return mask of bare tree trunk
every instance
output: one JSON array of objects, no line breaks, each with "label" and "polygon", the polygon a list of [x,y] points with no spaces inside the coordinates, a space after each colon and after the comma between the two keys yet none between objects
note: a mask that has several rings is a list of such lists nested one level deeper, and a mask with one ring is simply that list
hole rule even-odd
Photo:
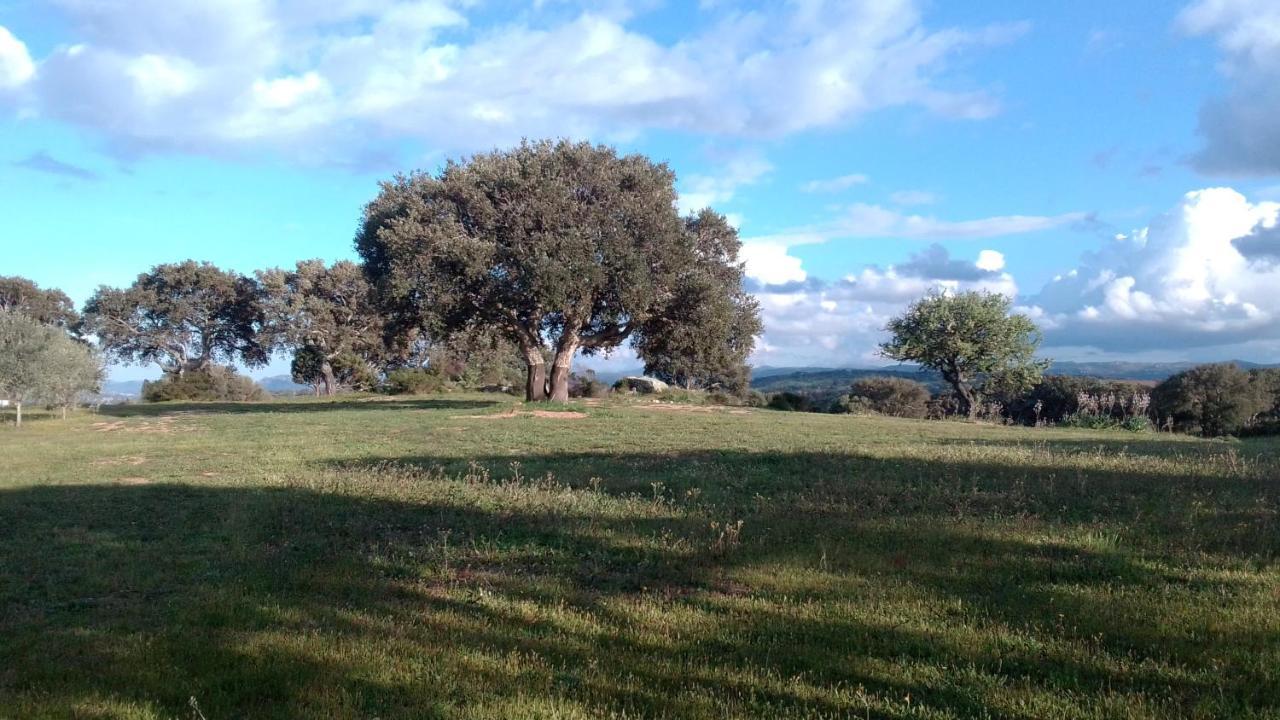
[{"label": "bare tree trunk", "polygon": [[320,368],[322,377],[323,393],[326,396],[333,396],[336,391],[336,379],[332,365],[328,359],[322,361]]},{"label": "bare tree trunk", "polygon": [[572,362],[578,348],[577,334],[566,331],[565,335],[558,344],[557,350],[554,358],[551,379],[551,390],[550,401],[555,402],[567,402],[569,398],[569,377],[571,373]]},{"label": "bare tree trunk", "polygon": [[61,408],[61,419],[65,421],[68,415],[68,404],[63,404]]},{"label": "bare tree trunk", "polygon": [[22,421],[22,402],[16,402],[16,427],[21,427]]},{"label": "bare tree trunk", "polygon": [[532,402],[545,400],[547,391],[546,384],[545,362],[540,348],[532,347],[525,347],[524,351],[526,358],[527,368],[526,391],[526,401]]},{"label": "bare tree trunk", "polygon": [[954,386],[959,403],[959,411],[972,421],[976,417],[978,409],[976,399],[972,390],[964,382],[955,382]]}]

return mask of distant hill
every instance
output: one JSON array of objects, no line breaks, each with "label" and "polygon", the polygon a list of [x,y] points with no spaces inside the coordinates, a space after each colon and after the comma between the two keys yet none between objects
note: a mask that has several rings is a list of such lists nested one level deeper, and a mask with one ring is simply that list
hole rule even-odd
[{"label": "distant hill", "polygon": [[[938,373],[922,371],[909,364],[879,368],[790,368],[768,367],[755,369],[752,378],[752,387],[763,392],[797,392],[817,396],[833,396],[843,393],[855,379],[873,376],[886,376],[907,378],[923,383],[935,393],[947,388]],[[1200,363],[1190,362],[1151,363],[1117,361],[1107,362],[1082,362],[1065,361],[1054,363],[1046,374],[1101,378],[1111,380],[1126,380],[1158,382]],[[1246,369],[1280,366],[1238,361],[1232,361]]]}]

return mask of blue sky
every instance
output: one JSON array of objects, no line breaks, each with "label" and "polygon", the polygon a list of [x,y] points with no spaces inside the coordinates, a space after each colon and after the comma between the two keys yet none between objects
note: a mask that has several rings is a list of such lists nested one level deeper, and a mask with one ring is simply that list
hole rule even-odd
[{"label": "blue sky", "polygon": [[[1280,205],[1280,5],[1269,0],[1024,3],[903,0],[824,2],[485,2],[349,0],[320,4],[297,0],[0,0],[0,274],[21,274],[82,301],[100,284],[121,286],[153,264],[195,257],[244,272],[303,259],[352,257],[351,240],[360,209],[391,174],[531,137],[566,136],[609,143],[671,163],[687,208],[709,204],[739,222],[749,274],[766,316],[756,364],[871,365],[884,321],[933,287],[1005,291],[1045,329],[1045,353],[1061,358],[1280,359],[1280,232],[1274,231]],[[155,375],[154,368],[125,368],[116,377]]]}]

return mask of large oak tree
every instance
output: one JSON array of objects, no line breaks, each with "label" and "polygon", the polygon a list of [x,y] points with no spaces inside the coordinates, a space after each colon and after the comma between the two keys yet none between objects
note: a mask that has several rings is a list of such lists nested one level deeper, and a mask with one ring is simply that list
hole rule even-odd
[{"label": "large oak tree", "polygon": [[268,332],[273,344],[291,349],[295,354],[295,376],[318,381],[325,395],[334,395],[342,379],[351,377],[349,370],[358,368],[362,362],[378,360],[383,354],[383,323],[381,315],[373,303],[370,286],[358,264],[342,260],[328,267],[320,260],[298,261],[294,270],[273,269],[257,273],[266,311]]},{"label": "large oak tree", "polygon": [[179,376],[191,371],[207,371],[217,362],[239,362],[251,366],[265,365],[271,352],[262,332],[265,318],[257,284],[251,279],[208,263],[186,262],[159,265],[139,276],[132,286],[124,289],[100,287],[85,305],[83,323],[85,331],[97,336],[106,356],[124,363],[156,363],[168,374]]},{"label": "large oak tree", "polygon": [[380,195],[367,206],[355,244],[388,312],[424,327],[436,336],[483,327],[496,328],[519,347],[527,364],[526,398],[542,400],[548,395],[544,351],[551,350],[550,399],[566,401],[573,355],[604,352],[621,344],[674,297],[681,271],[693,260],[691,239],[677,211],[672,170],[639,155],[619,156],[613,149],[581,142],[526,142],[512,150],[479,154],[463,162],[450,162],[438,174],[416,173],[383,184]]}]

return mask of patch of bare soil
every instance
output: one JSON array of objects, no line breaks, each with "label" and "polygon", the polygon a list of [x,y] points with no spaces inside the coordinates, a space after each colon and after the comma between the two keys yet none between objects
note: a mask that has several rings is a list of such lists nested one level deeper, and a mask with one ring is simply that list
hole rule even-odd
[{"label": "patch of bare soil", "polygon": [[158,416],[154,421],[146,420],[139,422],[130,422],[123,420],[97,422],[90,425],[96,432],[115,432],[157,434],[168,434],[178,432],[190,432],[196,428],[179,422],[186,417],[198,413],[185,411],[180,411],[175,413]]},{"label": "patch of bare soil", "polygon": [[149,484],[152,482],[148,478],[142,477],[124,477],[115,481],[119,484],[124,485],[142,485]]},{"label": "patch of bare soil", "polygon": [[548,411],[542,410],[522,411],[514,409],[500,414],[476,415],[461,415],[452,417],[459,419],[494,420],[509,419],[519,417],[533,417],[547,419],[582,419],[588,417],[585,413],[574,411]]}]

